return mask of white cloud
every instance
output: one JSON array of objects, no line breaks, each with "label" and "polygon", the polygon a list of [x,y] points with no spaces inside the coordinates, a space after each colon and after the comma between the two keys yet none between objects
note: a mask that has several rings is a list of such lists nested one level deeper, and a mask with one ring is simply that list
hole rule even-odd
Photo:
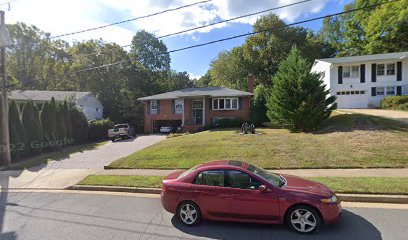
[{"label": "white cloud", "polygon": [[190,79],[194,79],[197,80],[201,78],[203,76],[199,75],[196,75],[192,73],[188,73],[190,78]]},{"label": "white cloud", "polygon": [[[136,1],[126,0],[73,0],[69,1],[63,0],[20,0],[11,3],[11,11],[6,12],[6,23],[13,23],[19,21],[35,25],[53,36],[65,33],[93,27],[144,15],[192,3],[192,0],[140,0]],[[145,29],[160,36],[200,26],[223,19],[227,19],[241,15],[288,4],[300,1],[298,0],[215,0],[209,4],[198,5],[144,19],[137,20],[125,25],[118,25],[63,38],[69,40],[75,39],[80,41],[92,38],[102,38],[109,42],[115,42],[121,45],[129,44],[134,33],[138,29]],[[320,12],[329,0],[315,0],[309,2],[275,11],[280,17],[291,23],[305,14],[316,13]],[[220,24],[187,33],[194,39],[198,39],[194,32],[207,32],[215,28],[224,28],[229,24]],[[253,24],[257,16],[236,20],[236,22]],[[2,7],[7,9],[7,5]]]}]

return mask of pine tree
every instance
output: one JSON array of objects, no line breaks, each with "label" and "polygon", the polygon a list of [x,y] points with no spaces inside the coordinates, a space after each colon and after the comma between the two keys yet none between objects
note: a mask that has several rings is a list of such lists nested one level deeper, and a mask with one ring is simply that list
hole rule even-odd
[{"label": "pine tree", "polygon": [[81,144],[87,141],[88,137],[89,128],[89,124],[86,117],[83,112],[75,107],[71,107],[70,109],[70,113],[72,132],[72,136],[75,144]]},{"label": "pine tree", "polygon": [[323,121],[327,119],[335,108],[335,96],[329,97],[329,90],[326,90],[320,74],[310,72],[311,66],[305,59],[301,57],[298,49],[294,46],[290,53],[280,65],[277,73],[272,80],[274,84],[270,95],[267,101],[267,105],[268,109],[267,114],[272,123],[292,131],[311,131],[317,129]]},{"label": "pine tree", "polygon": [[253,122],[256,126],[260,126],[264,123],[268,121],[268,117],[266,115],[267,109],[266,105],[267,93],[267,89],[264,85],[260,84],[255,88],[253,101],[251,102],[250,115],[250,121]]},{"label": "pine tree", "polygon": [[27,143],[25,131],[21,121],[20,114],[18,110],[17,104],[13,101],[11,101],[9,108],[9,123],[10,139],[10,143],[11,155],[13,160],[17,160],[21,158],[27,151]]},{"label": "pine tree", "polygon": [[26,135],[28,147],[31,152],[40,153],[42,149],[38,147],[42,144],[40,144],[43,140],[43,135],[41,123],[40,121],[38,108],[36,107],[32,101],[26,103],[22,114],[22,121],[24,128],[26,131]]},{"label": "pine tree", "polygon": [[[49,146],[54,146],[55,144],[55,128],[54,126],[56,121],[52,111],[52,106],[50,102],[45,102],[45,103],[41,112],[41,118],[44,140],[47,141]],[[53,149],[53,147],[48,147],[48,149]]]},{"label": "pine tree", "polygon": [[67,101],[64,101],[63,108],[63,112],[65,120],[66,128],[66,137],[68,140],[72,140],[72,126],[70,114],[70,109],[69,105]]},{"label": "pine tree", "polygon": [[56,111],[56,120],[57,118],[56,126],[57,134],[58,132],[57,140],[63,141],[67,136],[66,123],[65,119],[64,112],[63,104],[57,104]]}]

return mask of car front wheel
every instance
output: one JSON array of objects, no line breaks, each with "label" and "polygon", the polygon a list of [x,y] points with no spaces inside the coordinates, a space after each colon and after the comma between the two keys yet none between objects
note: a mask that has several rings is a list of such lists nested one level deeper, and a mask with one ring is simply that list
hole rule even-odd
[{"label": "car front wheel", "polygon": [[313,208],[308,206],[297,206],[290,209],[286,217],[287,217],[286,221],[290,228],[299,233],[304,234],[310,234],[318,232],[321,225],[322,220],[320,216],[317,211]]},{"label": "car front wheel", "polygon": [[184,224],[188,226],[193,226],[200,222],[201,218],[201,213],[199,207],[194,203],[190,201],[186,201],[186,202],[181,203],[178,209],[177,214],[178,217],[180,221]]}]

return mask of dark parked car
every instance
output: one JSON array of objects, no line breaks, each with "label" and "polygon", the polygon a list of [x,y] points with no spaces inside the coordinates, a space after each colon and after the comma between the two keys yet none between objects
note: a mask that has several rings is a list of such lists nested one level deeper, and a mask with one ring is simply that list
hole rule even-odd
[{"label": "dark parked car", "polygon": [[161,197],[163,207],[169,212],[174,214],[185,225],[192,226],[198,223],[201,219],[243,222],[285,224],[297,232],[306,234],[317,232],[323,223],[329,224],[337,222],[340,217],[342,208],[334,192],[322,184],[293,176],[275,174],[245,162],[224,160],[205,163],[185,171],[179,171],[169,175],[163,182],[163,187]]}]

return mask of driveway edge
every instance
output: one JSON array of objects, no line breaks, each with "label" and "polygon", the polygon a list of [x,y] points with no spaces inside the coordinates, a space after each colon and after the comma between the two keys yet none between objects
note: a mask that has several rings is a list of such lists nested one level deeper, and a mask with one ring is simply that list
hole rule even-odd
[{"label": "driveway edge", "polygon": [[[341,194],[337,194],[338,198],[342,201],[349,202],[359,202],[382,203],[389,203],[404,204],[408,204],[408,195],[386,195],[364,194]],[[95,191],[120,192],[138,193],[155,194],[161,194],[161,188],[143,188],[129,187],[107,186],[102,186],[80,185],[73,185],[65,189],[68,190]]]}]

